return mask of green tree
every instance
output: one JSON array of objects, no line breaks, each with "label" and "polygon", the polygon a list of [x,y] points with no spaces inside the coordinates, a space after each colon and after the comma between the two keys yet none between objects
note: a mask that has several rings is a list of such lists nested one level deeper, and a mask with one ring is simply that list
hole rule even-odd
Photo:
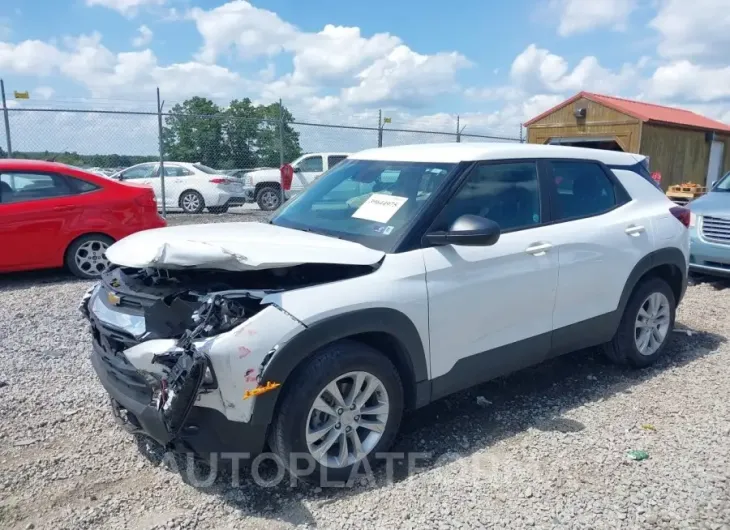
[{"label": "green tree", "polygon": [[256,153],[258,146],[258,131],[259,119],[257,107],[253,105],[249,97],[242,100],[233,100],[225,111],[225,117],[224,126],[226,149],[229,156],[228,160],[223,162],[222,168],[226,169],[254,167],[258,165],[258,158]]},{"label": "green tree", "polygon": [[223,125],[224,117],[221,113],[221,108],[209,99],[196,96],[174,106],[166,118],[163,133],[163,143],[165,155],[168,160],[186,162],[199,162],[212,167],[219,167],[221,162],[228,158],[227,148],[224,142]]},{"label": "green tree", "polygon": [[258,159],[261,166],[279,167],[280,163],[280,120],[283,121],[283,132],[284,162],[291,162],[303,153],[299,141],[299,134],[291,125],[294,121],[294,117],[286,107],[281,108],[282,117],[280,117],[280,108],[279,103],[273,103],[269,105],[258,107],[260,121],[258,138]]}]

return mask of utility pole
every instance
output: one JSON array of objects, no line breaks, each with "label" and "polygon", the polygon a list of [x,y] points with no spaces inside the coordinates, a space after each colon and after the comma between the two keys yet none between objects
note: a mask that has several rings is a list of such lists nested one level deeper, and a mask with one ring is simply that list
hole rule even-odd
[{"label": "utility pole", "polygon": [[12,150],[10,130],[8,108],[7,108],[5,92],[4,81],[0,78],[0,90],[1,94],[5,128],[7,147],[7,157],[10,158],[12,157]]},{"label": "utility pole", "polygon": [[383,127],[382,114],[382,110],[379,110],[378,127],[378,148],[382,147],[383,137]]},{"label": "utility pole", "polygon": [[[284,124],[285,126],[283,107],[282,99],[280,97],[279,104],[279,133],[280,169],[284,164],[285,157],[284,156]],[[283,182],[280,182],[280,205],[283,206],[285,199],[285,192],[283,188]],[[302,179],[304,178],[302,175]]]},{"label": "utility pole", "polygon": [[157,99],[158,121],[159,154],[160,160],[160,165],[159,170],[161,186],[162,204],[162,216],[166,218],[166,195],[165,182],[164,159],[164,146],[163,135],[162,116],[162,112],[164,101],[160,102],[160,91],[158,86],[157,88]]}]

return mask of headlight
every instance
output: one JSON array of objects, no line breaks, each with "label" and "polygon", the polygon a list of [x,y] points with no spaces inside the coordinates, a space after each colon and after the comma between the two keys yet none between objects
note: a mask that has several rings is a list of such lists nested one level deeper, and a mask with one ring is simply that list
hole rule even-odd
[{"label": "headlight", "polygon": [[696,214],[692,212],[690,212],[690,218],[689,227],[695,227],[696,223]]}]

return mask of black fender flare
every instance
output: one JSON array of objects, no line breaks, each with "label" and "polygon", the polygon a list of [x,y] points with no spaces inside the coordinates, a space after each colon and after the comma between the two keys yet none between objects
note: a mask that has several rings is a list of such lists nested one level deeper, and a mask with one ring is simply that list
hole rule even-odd
[{"label": "black fender flare", "polygon": [[619,321],[623,314],[629,299],[639,281],[646,273],[655,268],[664,265],[669,265],[676,266],[680,271],[682,276],[680,293],[676,303],[678,304],[683,296],[686,289],[688,273],[686,259],[682,251],[675,247],[670,248],[663,248],[652,252],[643,257],[636,265],[630,274],[624,287],[617,310]]},{"label": "black fender flare", "polygon": [[277,400],[289,377],[299,364],[318,349],[333,342],[360,334],[376,332],[385,333],[395,340],[399,366],[407,371],[412,383],[417,384],[428,380],[428,369],[426,356],[420,334],[411,319],[398,310],[387,308],[369,308],[344,313],[325,318],[311,325],[296,335],[275,353],[263,369],[260,380],[264,383],[269,382],[278,383],[282,386],[256,397],[251,424],[269,424],[273,417]]}]

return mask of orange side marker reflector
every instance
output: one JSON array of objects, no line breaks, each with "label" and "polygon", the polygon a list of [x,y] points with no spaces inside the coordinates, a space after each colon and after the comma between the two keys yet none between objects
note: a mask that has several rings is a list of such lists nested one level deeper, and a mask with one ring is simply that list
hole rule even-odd
[{"label": "orange side marker reflector", "polygon": [[281,386],[281,383],[276,383],[269,381],[264,385],[260,385],[253,389],[248,390],[244,393],[243,398],[245,400],[265,393],[275,389]]}]

